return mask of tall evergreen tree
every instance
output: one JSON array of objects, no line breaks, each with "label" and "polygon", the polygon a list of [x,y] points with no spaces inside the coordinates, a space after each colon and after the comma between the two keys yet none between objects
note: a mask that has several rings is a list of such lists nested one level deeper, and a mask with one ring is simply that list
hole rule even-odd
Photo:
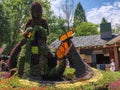
[{"label": "tall evergreen tree", "polygon": [[74,13],[74,25],[78,24],[76,23],[87,22],[84,9],[83,8],[80,2],[77,4],[77,6]]}]

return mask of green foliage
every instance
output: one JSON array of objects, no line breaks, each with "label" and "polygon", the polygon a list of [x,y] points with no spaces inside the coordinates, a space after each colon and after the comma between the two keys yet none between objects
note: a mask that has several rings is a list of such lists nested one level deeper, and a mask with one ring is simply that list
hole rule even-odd
[{"label": "green foliage", "polygon": [[[33,1],[37,1],[41,3],[45,12],[43,13],[45,13],[49,10],[50,4],[49,0],[2,0],[3,9],[5,13],[3,16],[8,17],[8,21],[6,22],[10,23],[5,25],[7,27],[9,27],[9,32],[7,33],[9,33],[11,37],[8,39],[11,39],[9,43],[9,48],[10,48],[12,49],[15,44],[20,40],[21,31],[24,30],[25,24],[30,17],[30,6]],[[3,34],[3,36],[8,36],[5,34]]]},{"label": "green foliage", "polygon": [[[3,8],[3,6],[0,2],[0,40],[3,42],[0,42],[0,46],[4,43],[8,44],[6,43],[10,42],[10,29],[9,28],[10,26],[8,22],[8,17],[4,16],[4,13],[5,15]],[[7,25],[7,26],[6,27],[6,25]]]},{"label": "green foliage", "polygon": [[30,45],[31,45],[30,39],[27,44],[23,46],[18,58],[17,66],[18,68],[18,75],[22,77],[22,75],[25,79],[29,74],[30,70],[30,64],[31,56],[31,52],[26,50],[31,50],[30,47],[31,49]]},{"label": "green foliage", "polygon": [[[52,12],[50,10],[50,1],[48,0],[19,0],[13,1],[15,0],[3,0],[1,6],[2,6],[3,4],[3,8],[1,7],[1,19],[4,23],[4,28],[2,25],[2,31],[0,32],[4,32],[0,36],[4,36],[5,37],[0,37],[2,41],[7,41],[9,43],[8,46],[7,50],[9,50],[10,51],[17,42],[21,39],[22,35],[21,36],[21,31],[24,30],[25,24],[30,17],[30,6],[33,1],[35,1],[40,2],[43,7],[43,17],[47,19],[51,33],[49,37],[48,38],[48,44],[49,44],[56,39],[65,31],[66,31],[66,28],[64,24],[65,24],[65,20],[59,17],[54,16]],[[3,17],[4,15],[5,19]],[[5,18],[7,17],[8,19]],[[8,21],[5,21],[6,20]],[[10,35],[7,35],[8,34]]]},{"label": "green foliage", "polygon": [[84,9],[83,8],[80,2],[79,2],[75,10],[74,15],[74,26],[76,29],[75,33],[76,32],[75,36],[81,36],[94,35],[100,33],[97,31],[98,25],[90,23],[91,22],[87,22]]},{"label": "green foliage", "polygon": [[96,82],[92,82],[86,85],[82,86],[81,85],[82,90],[108,90],[108,87],[107,87],[109,83],[110,83],[119,79],[120,79],[120,72],[116,72],[104,71],[100,71],[103,73],[103,77],[98,81]]},{"label": "green foliage", "polygon": [[81,86],[81,90],[97,90],[94,85],[95,84],[91,83],[83,86]]},{"label": "green foliage", "polygon": [[51,32],[48,38],[47,43],[50,44],[55,40],[58,38],[58,34],[54,33]]},{"label": "green foliage", "polygon": [[65,20],[59,17],[54,16],[52,12],[48,12],[49,16],[48,14],[48,21],[50,32],[50,34],[47,40],[47,43],[50,44],[51,43],[55,40],[59,38],[59,36],[63,34],[63,33],[67,31],[66,28],[67,27],[63,24],[65,24]]},{"label": "green foliage", "polygon": [[[96,83],[100,86],[101,85],[103,85],[104,86],[120,78],[120,73],[119,72],[115,72],[105,71],[107,72],[102,71],[103,75],[103,78]],[[111,79],[111,77],[112,77],[112,78]]]},{"label": "green foliage", "polygon": [[112,30],[112,32],[117,33],[119,33],[120,31],[120,24],[116,24],[115,28]]},{"label": "green foliage", "polygon": [[[30,57],[28,55],[30,54],[26,54],[26,46],[27,45],[23,46],[18,58],[17,64],[18,70],[18,74],[21,78],[22,77],[25,70],[24,66],[25,68],[25,62],[27,61],[26,58],[27,57]],[[28,66],[27,69],[29,69]],[[25,56],[26,56],[26,57],[25,57]]]},{"label": "green foliage", "polygon": [[[29,1],[19,0],[13,1],[15,0],[3,0],[2,2],[4,9],[5,14],[3,15],[9,18],[8,21],[9,25],[10,23],[9,29],[10,33],[9,31],[11,38],[10,36],[9,48],[12,48],[17,41],[21,39],[19,39],[20,34],[20,30],[23,30],[24,26],[24,22],[25,23],[27,19],[26,17],[31,16],[27,13],[29,13],[29,9],[28,11],[29,6],[27,5],[30,5],[31,2]],[[6,24],[6,27],[8,27],[8,24]]]},{"label": "green foliage", "polygon": [[77,4],[77,6],[74,13],[74,24],[75,26],[80,23],[83,22],[87,22],[84,9],[83,8],[80,2]]},{"label": "green foliage", "polygon": [[98,29],[97,31],[98,25],[87,22],[83,22],[78,25],[77,26],[75,32],[75,36],[83,36],[92,35],[99,34]]},{"label": "green foliage", "polygon": [[[50,90],[64,90],[62,89],[67,90],[108,90],[108,84],[119,79],[120,79],[120,72],[115,72],[105,71],[101,71],[103,75],[103,76],[99,81],[95,82],[90,82],[89,84],[85,84],[77,86],[76,83],[74,87],[65,87],[65,85],[62,85],[58,87],[54,87],[56,86],[53,84],[40,84],[40,85],[39,87],[35,86],[30,82],[25,82],[24,80],[24,83],[29,83],[30,86],[26,86],[23,84],[19,82],[20,78],[16,77],[13,78],[10,82],[6,82],[6,83],[0,85],[0,89],[7,88],[4,90],[7,90],[9,88],[11,90],[14,88],[15,90],[19,90],[21,89],[26,90],[30,90],[34,88],[36,90],[41,89],[45,88],[43,89]],[[66,72],[70,72],[71,71],[70,69]],[[85,81],[83,81],[81,82],[85,83]],[[75,83],[71,83],[69,84],[73,84]],[[59,86],[59,83],[58,84]]]},{"label": "green foliage", "polygon": [[75,74],[74,76],[75,70],[74,68],[66,68],[63,75],[67,80],[71,80],[75,79]]},{"label": "green foliage", "polygon": [[[8,87],[10,90],[12,90],[13,88],[17,88],[23,86],[19,83],[19,77],[16,76],[9,81],[8,79],[3,80],[4,81],[3,83],[5,84],[2,84],[0,85],[0,90],[8,90]],[[8,80],[8,81],[7,80]],[[4,82],[5,82],[5,83]]]}]

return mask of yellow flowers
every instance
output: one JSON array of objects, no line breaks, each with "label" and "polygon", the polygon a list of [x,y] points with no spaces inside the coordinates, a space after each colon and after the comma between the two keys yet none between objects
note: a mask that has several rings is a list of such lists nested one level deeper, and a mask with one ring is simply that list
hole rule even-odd
[{"label": "yellow flowers", "polygon": [[93,68],[94,74],[95,75],[91,76],[93,77],[88,80],[79,81],[71,83],[70,81],[70,83],[66,83],[56,84],[56,86],[54,87],[59,88],[66,88],[64,89],[68,88],[77,87],[83,85],[88,84],[92,82],[96,82],[100,79],[101,79],[103,75],[102,75],[101,71],[98,70]]},{"label": "yellow flowers", "polygon": [[19,82],[24,85],[27,86],[36,86],[36,87],[40,85],[38,84],[40,83],[36,82],[23,79],[20,79]]},{"label": "yellow flowers", "polygon": [[[56,84],[54,84],[54,86],[50,86],[57,89],[60,89],[63,90],[68,88],[68,89],[71,88],[71,89],[75,87],[79,87],[86,84],[93,83],[96,82],[101,79],[103,75],[101,71],[93,68],[93,71],[94,71],[94,75],[89,79],[88,80],[76,81],[75,82],[61,82],[61,83],[56,83]],[[34,86],[34,87],[39,87],[40,86],[40,83],[36,81],[36,82],[35,81],[29,81],[29,80],[21,79],[19,80],[20,83],[26,86],[33,87]],[[46,85],[47,85],[47,84]],[[47,87],[47,86],[46,87]]]}]

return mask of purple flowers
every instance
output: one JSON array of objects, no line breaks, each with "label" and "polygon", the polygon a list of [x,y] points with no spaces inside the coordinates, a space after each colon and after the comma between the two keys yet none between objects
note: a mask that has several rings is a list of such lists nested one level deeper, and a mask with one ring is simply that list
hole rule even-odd
[{"label": "purple flowers", "polygon": [[10,73],[6,72],[0,72],[0,81],[2,79],[9,78],[10,77]]}]

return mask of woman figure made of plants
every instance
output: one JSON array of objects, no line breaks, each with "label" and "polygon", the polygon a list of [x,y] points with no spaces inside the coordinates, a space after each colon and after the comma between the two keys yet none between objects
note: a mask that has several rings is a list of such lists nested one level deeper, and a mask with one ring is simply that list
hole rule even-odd
[{"label": "woman figure made of plants", "polygon": [[52,55],[49,48],[48,47],[46,43],[47,37],[48,34],[49,36],[49,31],[47,22],[46,20],[42,18],[42,8],[39,2],[33,2],[31,6],[31,14],[32,18],[28,20],[28,22],[26,24],[25,29],[23,33],[24,38],[19,42],[16,45],[11,52],[9,62],[9,69],[16,68],[18,68],[18,75],[21,77],[29,77],[33,79],[46,80],[54,80],[60,78],[62,75],[66,66],[66,62],[64,59],[57,67],[57,61],[55,57],[55,56]]},{"label": "woman figure made of plants", "polygon": [[[9,68],[10,72],[13,68],[17,68],[18,70],[18,75],[23,78],[28,78],[30,79],[42,81],[47,80],[62,80],[61,78],[65,70],[66,66],[66,59],[69,60],[70,64],[70,68],[71,67],[75,69],[75,71],[74,73],[76,78],[78,79],[86,75],[88,75],[87,78],[92,76],[93,74],[93,72],[90,67],[86,64],[84,62],[81,58],[74,45],[71,39],[74,33],[74,30],[70,30],[64,34],[60,36],[59,41],[60,39],[61,43],[57,50],[56,48],[55,55],[52,54],[46,43],[47,39],[47,35],[49,35],[49,31],[47,22],[46,20],[42,18],[42,8],[39,2],[33,2],[31,6],[31,14],[32,18],[28,20],[28,21],[26,24],[25,29],[23,33],[24,38],[16,44],[16,45],[11,52],[9,60]],[[57,66],[57,58],[62,60],[60,62]]]}]

